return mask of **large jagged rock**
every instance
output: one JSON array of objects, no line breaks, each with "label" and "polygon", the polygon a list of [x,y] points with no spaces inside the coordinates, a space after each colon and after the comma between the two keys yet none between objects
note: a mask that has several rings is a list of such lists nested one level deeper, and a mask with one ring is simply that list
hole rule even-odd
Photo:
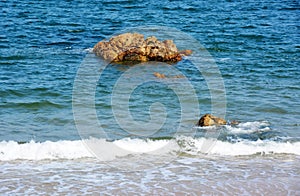
[{"label": "large jagged rock", "polygon": [[206,114],[202,116],[198,122],[197,125],[202,127],[205,126],[211,126],[215,125],[218,126],[222,125],[226,125],[227,122],[224,119],[216,117],[210,114]]},{"label": "large jagged rock", "polygon": [[94,46],[93,51],[96,55],[101,57],[109,61],[113,62],[134,61],[143,62],[150,61],[173,62],[177,62],[182,60],[182,56],[190,55],[193,52],[190,50],[178,51],[176,46],[172,40],[164,40],[163,42],[159,41],[156,37],[152,36],[144,39],[144,35],[136,33],[125,33],[113,37],[108,41],[103,41],[99,42]]}]

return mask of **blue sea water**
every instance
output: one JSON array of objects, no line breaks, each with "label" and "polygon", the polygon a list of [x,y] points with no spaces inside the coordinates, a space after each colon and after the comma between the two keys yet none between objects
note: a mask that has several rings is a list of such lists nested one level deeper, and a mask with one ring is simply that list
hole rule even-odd
[{"label": "blue sea water", "polygon": [[[299,194],[300,126],[300,84],[299,80],[300,68],[300,5],[299,1],[204,1],[92,1],[8,1],[0,1],[0,167],[3,174],[0,178],[0,193],[16,193],[39,194],[56,192],[62,194],[71,191],[62,187],[73,187],[72,193],[113,193],[178,194],[199,193],[274,194]],[[102,61],[92,53],[91,49],[97,42],[129,29],[141,27],[161,28],[152,32],[159,37],[164,37],[159,30],[170,29],[182,32],[198,41],[202,46],[193,50],[208,51],[220,72],[226,95],[226,112],[224,117],[228,120],[237,120],[242,123],[236,127],[224,126],[209,152],[202,148],[203,144],[209,140],[208,130],[193,127],[202,114],[212,112],[212,97],[205,74],[209,75],[209,69],[199,73],[192,64],[193,55],[171,66],[180,71],[191,83],[196,93],[200,108],[200,112],[183,122],[185,130],[193,130],[193,137],[185,136],[173,137],[179,125],[182,112],[179,99],[170,86],[152,75],[154,71],[165,72],[167,68],[153,63],[154,69],[144,66],[136,66],[141,76],[152,80],[136,87],[129,98],[129,108],[134,120],[143,124],[150,120],[149,107],[156,102],[161,103],[167,111],[166,121],[160,129],[153,134],[142,134],[144,130],[126,131],[118,123],[113,112],[112,94],[116,83],[133,66],[110,64],[101,70]],[[106,138],[99,138],[87,129],[87,138],[96,136],[84,144],[103,147],[103,160],[94,159],[98,154],[81,143],[82,136],[74,120],[74,85],[80,69],[84,69],[91,63],[96,65],[95,73],[102,73],[95,85],[95,111],[101,127],[105,130]],[[142,153],[157,149],[169,143],[161,155],[129,153],[139,149]],[[160,167],[146,172],[119,173],[114,168],[128,168],[135,170]],[[174,41],[180,49],[189,49],[194,43],[186,43],[174,35]],[[171,85],[181,86],[185,81],[179,78],[170,82]],[[129,82],[139,80],[138,75],[132,75],[125,81]],[[119,151],[113,148],[112,143],[128,151]],[[158,108],[154,116],[160,119],[162,111]],[[193,100],[186,99],[188,108],[192,108]],[[30,171],[27,176],[23,176],[25,171]],[[273,179],[267,184],[266,179]]]}]

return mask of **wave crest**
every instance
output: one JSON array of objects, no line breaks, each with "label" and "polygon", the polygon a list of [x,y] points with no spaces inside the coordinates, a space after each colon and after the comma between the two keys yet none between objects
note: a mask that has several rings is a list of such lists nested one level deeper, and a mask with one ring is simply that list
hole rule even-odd
[{"label": "wave crest", "polygon": [[[155,156],[172,153],[184,153],[196,156],[200,154],[230,156],[236,156],[262,154],[291,154],[300,155],[300,142],[287,142],[265,141],[261,140],[253,141],[244,141],[235,143],[231,143],[227,141],[216,140],[209,152],[202,152],[204,142],[205,143],[213,139],[205,138],[195,138],[182,136],[177,138],[153,140],[149,139],[134,139],[126,138],[114,141],[107,141],[104,139],[89,139],[89,142],[92,142],[100,148],[103,149],[103,161],[113,160],[119,157],[123,157],[129,155],[133,155],[146,153]],[[0,142],[0,161],[20,160],[40,160],[51,159],[49,160],[67,159],[96,158],[88,149],[81,140],[71,141],[66,140],[64,141],[51,142],[53,141],[37,142],[33,141],[21,144],[14,141],[4,141]],[[168,147],[161,151],[162,147],[171,143]],[[119,148],[112,148],[117,146]]]}]

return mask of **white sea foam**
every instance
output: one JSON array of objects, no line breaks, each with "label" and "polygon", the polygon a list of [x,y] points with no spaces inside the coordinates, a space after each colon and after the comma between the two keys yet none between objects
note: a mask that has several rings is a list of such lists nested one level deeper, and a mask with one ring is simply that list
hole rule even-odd
[{"label": "white sea foam", "polygon": [[142,153],[153,152],[160,149],[164,148],[169,142],[173,142],[169,140],[155,140],[157,141],[150,140],[132,139],[127,138],[125,139],[119,140],[114,142],[117,146],[121,148],[131,152]]},{"label": "white sea foam", "polygon": [[178,151],[179,147],[177,144],[176,140],[150,140],[125,138],[120,140],[116,140],[112,142],[107,141],[104,139],[98,139],[92,138],[88,140],[84,140],[84,143],[89,150],[99,159],[104,161],[108,160],[112,160],[118,157],[123,157],[128,155],[148,153],[146,154],[165,154],[171,152]]},{"label": "white sea foam", "polygon": [[300,155],[300,142],[291,143],[289,142],[285,142],[265,141],[261,140],[255,141],[243,141],[235,143],[226,142],[217,140],[212,140],[213,144],[212,148],[207,152],[202,152],[203,146],[207,141],[209,139],[202,138],[198,138],[200,139],[193,139],[195,148],[193,149],[192,154],[196,152],[197,153],[205,153],[219,155],[223,155],[236,156],[243,155],[266,154],[291,154]]},{"label": "white sea foam", "polygon": [[255,132],[260,132],[269,131],[271,130],[269,126],[270,126],[269,122],[265,121],[255,121],[253,122],[249,122],[241,123],[237,124],[239,125],[233,126],[226,125],[226,129],[230,132],[236,134],[241,134],[245,133],[247,134]]},{"label": "white sea foam", "polygon": [[[229,133],[238,134],[247,134],[257,132],[262,132],[269,131],[271,130],[270,125],[270,123],[266,121],[255,121],[251,122],[248,122],[240,123],[236,125],[233,126],[229,125],[224,125],[224,126]],[[211,130],[215,130],[216,128],[216,126],[209,126],[205,127],[195,127],[196,129],[208,131]]]},{"label": "white sea foam", "polygon": [[88,53],[92,53],[93,52],[93,48],[87,48],[83,50]]},{"label": "white sea foam", "polygon": [[[281,154],[279,153],[300,155],[300,142],[286,142],[264,141],[260,140],[256,141],[245,141],[234,143],[203,138],[180,137],[180,138],[169,140],[154,140],[131,139],[127,138],[111,142],[101,139],[91,139],[99,149],[103,149],[103,160],[111,160],[120,157],[132,154],[136,154],[147,153],[152,155],[153,151],[155,155],[160,154],[172,153],[181,151],[195,155],[204,153],[207,154],[236,156],[241,155],[266,154]],[[81,140],[75,141],[60,141],[54,142],[50,141],[42,142],[36,142],[32,141],[28,143],[22,144],[12,141],[4,141],[0,142],[0,161],[5,161],[23,159],[27,160],[60,159],[75,159],[95,157]],[[209,143],[211,147],[208,152],[204,151],[205,147],[203,146]],[[171,143],[167,148],[166,145]]]},{"label": "white sea foam", "polygon": [[[0,161],[14,160],[21,159],[32,160],[55,159],[73,159],[95,157],[95,155],[100,155],[95,151],[91,151],[96,148],[98,152],[101,152],[101,156],[96,156],[102,160],[111,160],[117,157],[124,156],[131,154],[152,153],[156,154],[159,153],[166,153],[176,149],[176,140],[156,140],[158,141],[149,140],[135,139],[125,138],[121,140],[117,140],[112,142],[107,141],[104,139],[97,139],[93,138],[88,140],[66,141],[60,141],[54,142],[50,141],[42,142],[38,142],[32,141],[28,143],[20,144],[14,141],[4,141],[0,142]],[[168,148],[161,150],[170,143],[174,145],[168,145]]]},{"label": "white sea foam", "polygon": [[4,161],[11,160],[23,159],[30,160],[55,159],[75,159],[87,157],[91,157],[93,156],[84,146],[81,140],[77,141],[60,141],[54,142],[50,141],[42,142],[38,142],[32,141],[28,143],[20,144],[14,141],[4,141],[0,142],[0,160]]}]

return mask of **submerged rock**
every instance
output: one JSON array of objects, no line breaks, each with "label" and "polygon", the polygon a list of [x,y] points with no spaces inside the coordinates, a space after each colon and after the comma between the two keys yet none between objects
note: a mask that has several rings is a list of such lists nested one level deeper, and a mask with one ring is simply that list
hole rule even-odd
[{"label": "submerged rock", "polygon": [[154,72],[153,74],[156,78],[163,79],[177,79],[184,78],[184,75],[178,75],[170,76],[166,76],[165,74],[157,72]]},{"label": "submerged rock", "polygon": [[158,78],[162,78],[160,79],[165,78],[166,78],[165,74],[160,73],[158,72],[154,72],[154,74],[153,75]]},{"label": "submerged rock", "polygon": [[227,122],[223,119],[218,117],[216,117],[210,114],[206,114],[202,116],[198,122],[197,125],[202,127],[205,126],[209,126],[218,125],[216,126],[222,125],[226,125]]},{"label": "submerged rock", "polygon": [[181,60],[183,56],[191,55],[192,51],[190,50],[178,51],[177,47],[172,40],[165,40],[161,42],[154,36],[149,37],[144,40],[144,35],[136,33],[125,33],[113,37],[108,41],[103,41],[99,42],[94,46],[93,51],[96,55],[103,58],[108,61],[117,62],[131,61],[136,62],[156,61],[167,62],[177,62]]}]

